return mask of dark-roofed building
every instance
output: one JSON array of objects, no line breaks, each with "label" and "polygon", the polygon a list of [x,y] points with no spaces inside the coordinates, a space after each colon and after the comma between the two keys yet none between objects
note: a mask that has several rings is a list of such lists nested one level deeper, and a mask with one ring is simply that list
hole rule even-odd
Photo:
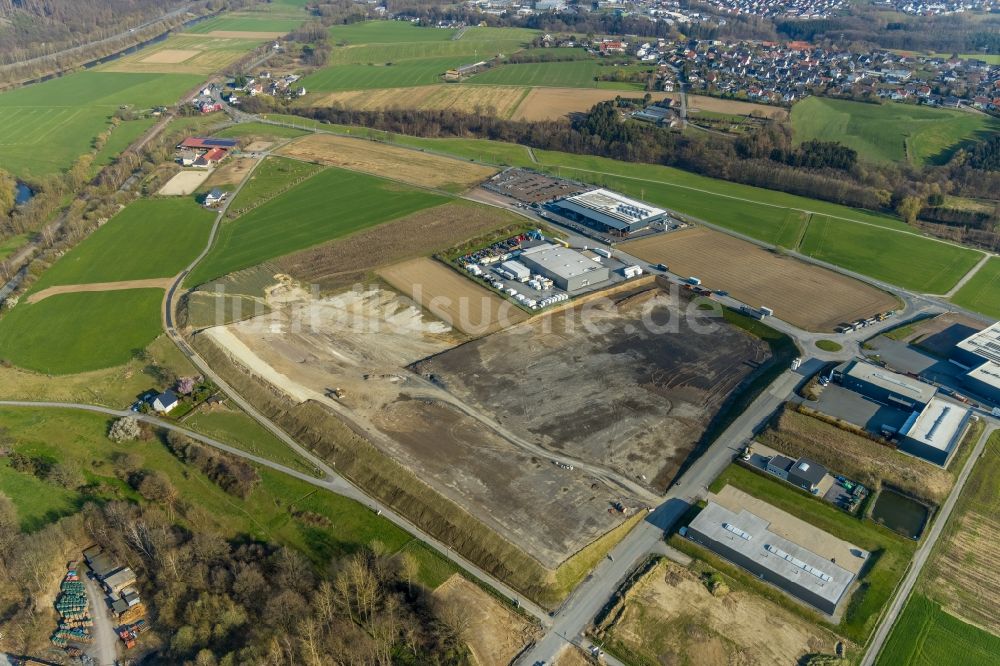
[{"label": "dark-roofed building", "polygon": [[788,480],[789,471],[795,462],[791,459],[781,455],[776,455],[771,457],[767,464],[766,471],[784,480]]},{"label": "dark-roofed building", "polygon": [[787,479],[790,483],[810,492],[815,492],[819,484],[827,474],[826,468],[818,463],[806,458],[800,458],[789,468]]},{"label": "dark-roofed building", "polygon": [[235,148],[238,144],[237,140],[233,139],[229,139],[205,137],[188,137],[177,148],[200,149],[208,149],[215,148],[230,149]]}]

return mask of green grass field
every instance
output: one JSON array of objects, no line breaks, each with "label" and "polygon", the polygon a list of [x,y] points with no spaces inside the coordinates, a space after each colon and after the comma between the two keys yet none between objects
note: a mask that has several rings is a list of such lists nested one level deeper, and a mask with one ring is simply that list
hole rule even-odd
[{"label": "green grass field", "polygon": [[183,93],[197,84],[200,77],[179,74],[159,75],[86,71],[0,94],[0,167],[20,176],[42,176],[67,169],[77,157],[89,151],[95,136],[107,128],[111,115],[122,105],[130,105],[140,109],[176,102]]},{"label": "green grass field", "polygon": [[1000,637],[994,636],[947,613],[939,605],[919,594],[913,594],[898,619],[876,662],[877,666],[997,666],[1000,662]]},{"label": "green grass field", "polygon": [[186,283],[193,286],[237,270],[255,265],[263,261],[324,242],[447,201],[445,197],[392,183],[369,175],[333,168],[329,168],[239,218],[224,225],[211,252],[193,271]]},{"label": "green grass field", "polygon": [[316,469],[272,433],[241,411],[229,410],[206,410],[202,409],[185,419],[185,426],[202,434],[228,443],[248,452],[268,459],[291,468],[315,475],[319,474]]},{"label": "green grass field", "polygon": [[472,77],[465,83],[475,84],[587,88],[602,87],[619,88],[629,90],[643,90],[642,84],[624,82],[596,81],[598,74],[611,74],[618,70],[635,71],[645,71],[648,67],[631,66],[614,68],[602,66],[595,60],[574,60],[576,61],[515,64],[500,65]]},{"label": "green grass field", "polygon": [[940,164],[946,162],[954,151],[965,142],[980,140],[992,132],[1000,131],[1000,121],[984,115],[905,104],[890,103],[881,105],[814,97],[809,97],[793,106],[791,116],[795,141],[800,142],[814,139],[840,142],[856,150],[861,159],[875,162],[906,161],[919,165],[926,163]]},{"label": "green grass field", "polygon": [[1000,258],[994,257],[989,259],[971,279],[951,297],[952,302],[963,307],[1000,319]]},{"label": "green grass field", "polygon": [[129,360],[132,350],[146,348],[161,332],[160,307],[164,293],[162,289],[133,289],[117,291],[55,295],[34,304],[21,302],[0,319],[0,358],[22,368],[55,375],[73,374],[120,365]]},{"label": "green grass field", "polygon": [[32,288],[33,293],[50,286],[168,277],[176,274],[195,258],[207,242],[214,214],[188,198],[161,198],[135,201],[71,250],[45,272]]},{"label": "green grass field", "polygon": [[140,137],[158,121],[154,116],[120,123],[112,132],[111,135],[103,147],[96,155],[93,164],[94,174],[102,167],[112,163],[130,145]]},{"label": "green grass field", "polygon": [[325,68],[303,78],[300,84],[312,92],[330,92],[344,90],[362,90],[382,88],[411,87],[441,83],[443,74],[449,69],[469,63],[469,56],[453,56],[440,58],[432,58],[404,61],[397,64],[385,65],[349,64]]},{"label": "green grass field", "polygon": [[21,247],[28,239],[28,234],[18,234],[1,241],[0,242],[0,261],[2,261]]},{"label": "green grass field", "polygon": [[440,41],[407,42],[394,44],[368,44],[339,48],[333,51],[329,60],[329,66],[336,66],[348,64],[382,64],[389,63],[400,64],[407,61],[461,56],[466,64],[494,56],[500,53],[510,53],[520,48],[520,42],[499,40],[483,41]]},{"label": "green grass field", "polygon": [[891,598],[899,581],[905,572],[916,546],[913,542],[869,521],[858,519],[819,499],[808,495],[792,486],[735,465],[730,465],[709,487],[714,493],[728,484],[738,488],[808,522],[814,526],[873,553],[876,558],[875,564],[866,569],[860,580],[862,587],[854,592],[837,631],[863,645],[880,618],[881,609]]},{"label": "green grass field", "polygon": [[320,171],[324,168],[318,165],[285,158],[272,156],[268,158],[255,170],[230,206],[230,210],[236,212],[255,207],[268,200],[287,189],[295,183]]},{"label": "green grass field", "polygon": [[420,27],[404,21],[369,21],[331,27],[329,31],[332,39],[336,43],[343,42],[349,44],[372,44],[376,43],[395,44],[406,42],[437,41],[447,41],[452,39],[456,31],[452,29],[442,29],[426,27]]},{"label": "green grass field", "polygon": [[239,138],[253,136],[281,138],[295,138],[307,134],[308,132],[291,128],[254,122],[248,122],[235,125],[213,133],[213,136],[223,138]]},{"label": "green grass field", "polygon": [[[227,538],[248,537],[297,548],[322,570],[331,558],[353,552],[377,540],[391,553],[410,551],[421,565],[417,581],[434,587],[457,570],[453,565],[363,505],[322,490],[304,482],[264,468],[260,469],[261,483],[245,501],[222,491],[198,470],[177,460],[158,440],[116,444],[107,439],[108,419],[101,415],[65,410],[1,409],[0,426],[8,429],[16,442],[14,449],[23,454],[54,458],[79,467],[92,487],[85,491],[71,491],[10,469],[6,460],[0,460],[0,484],[17,509],[22,528],[31,531],[77,510],[86,501],[104,502],[115,498],[143,502],[142,497],[114,475],[114,456],[120,453],[138,453],[144,469],[166,472],[179,495],[177,512],[179,521],[196,522],[217,528]],[[293,513],[300,511],[311,512],[327,518],[329,526],[319,526],[294,518]]]},{"label": "green grass field", "polygon": [[814,215],[799,250],[812,257],[894,284],[921,292],[938,294],[946,292],[981,259],[982,254],[974,250],[961,248],[914,235],[886,231],[878,228],[855,224],[848,224],[820,215]]},{"label": "green grass field", "polygon": [[215,31],[268,32],[281,32],[286,33],[296,29],[305,19],[304,15],[302,20],[258,17],[245,16],[228,16],[215,18],[204,21],[188,28],[185,33],[203,34]]}]

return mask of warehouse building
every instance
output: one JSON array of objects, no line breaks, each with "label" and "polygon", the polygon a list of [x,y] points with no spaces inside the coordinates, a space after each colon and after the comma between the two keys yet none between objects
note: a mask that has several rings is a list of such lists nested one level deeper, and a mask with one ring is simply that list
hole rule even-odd
[{"label": "warehouse building", "polygon": [[624,237],[662,221],[667,217],[666,211],[604,189],[597,189],[564,198],[552,204],[561,214],[604,233],[609,233]]},{"label": "warehouse building", "polygon": [[[868,553],[750,496],[750,508],[739,508],[731,501],[725,502],[710,494],[708,503],[689,524],[684,534],[688,538],[706,547],[764,580],[825,613],[833,615],[847,594]],[[838,555],[844,565],[837,564]]]},{"label": "warehouse building", "polygon": [[611,273],[608,268],[572,249],[545,243],[524,250],[518,257],[518,261],[533,271],[552,280],[557,287],[571,293],[592,285],[608,281]]},{"label": "warehouse building", "polygon": [[957,447],[971,416],[971,412],[967,407],[935,397],[920,412],[913,412],[900,431],[899,449],[905,452],[942,466],[946,464],[951,454]]},{"label": "warehouse building", "polygon": [[873,364],[857,361],[851,361],[837,367],[833,372],[834,379],[847,388],[878,402],[913,411],[919,411],[931,401],[937,391],[935,387],[904,375],[899,374]]},{"label": "warehouse building", "polygon": [[969,369],[962,382],[975,394],[1000,405],[1000,321],[991,326],[970,336],[957,344],[953,357],[959,363]]}]

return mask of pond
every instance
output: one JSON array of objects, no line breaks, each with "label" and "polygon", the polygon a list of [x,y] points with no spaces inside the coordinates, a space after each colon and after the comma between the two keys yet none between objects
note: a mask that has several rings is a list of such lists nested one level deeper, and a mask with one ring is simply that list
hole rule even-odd
[{"label": "pond", "polygon": [[876,501],[871,514],[873,520],[903,535],[916,540],[922,533],[929,517],[929,509],[924,504],[884,487]]},{"label": "pond", "polygon": [[15,189],[15,205],[21,205],[27,203],[35,194],[33,190],[27,185],[21,182],[17,182]]}]

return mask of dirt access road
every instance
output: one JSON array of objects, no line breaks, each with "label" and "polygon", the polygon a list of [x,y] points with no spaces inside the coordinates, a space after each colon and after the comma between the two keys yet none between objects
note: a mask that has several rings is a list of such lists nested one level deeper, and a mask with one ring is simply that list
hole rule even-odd
[{"label": "dirt access road", "polygon": [[117,649],[118,639],[109,615],[105,598],[96,580],[91,577],[89,567],[83,577],[94,624],[93,630],[94,642],[86,651],[95,661],[96,666],[114,666],[117,662]]},{"label": "dirt access road", "polygon": [[169,288],[174,278],[152,278],[136,280],[111,282],[53,286],[27,296],[27,303],[36,303],[52,296],[63,294],[85,292],[95,292],[147,288]]}]

